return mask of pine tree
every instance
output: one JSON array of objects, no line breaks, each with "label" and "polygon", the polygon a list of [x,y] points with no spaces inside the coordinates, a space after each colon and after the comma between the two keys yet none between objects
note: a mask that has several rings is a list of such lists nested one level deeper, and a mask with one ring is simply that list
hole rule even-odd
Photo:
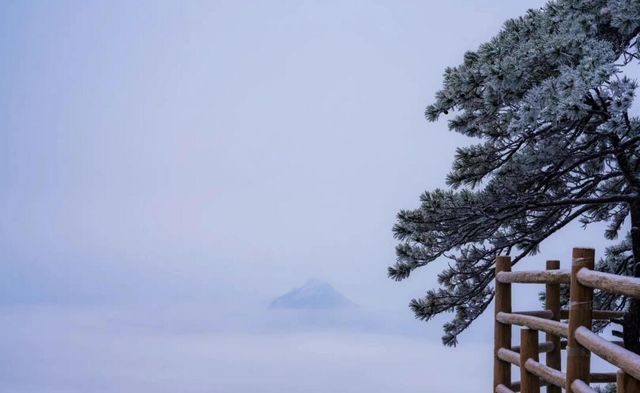
[{"label": "pine tree", "polygon": [[[542,241],[571,222],[578,220],[586,226],[596,222],[606,222],[608,226],[604,236],[609,239],[622,238],[621,243],[610,248],[596,266],[599,270],[640,277],[640,118],[629,113],[638,83],[623,74],[640,60],[640,2],[636,0],[558,0],[518,18],[506,22],[501,32],[474,52],[466,52],[463,64],[445,70],[443,87],[425,113],[428,121],[435,121],[442,115],[451,115],[448,125],[451,130],[481,140],[472,146],[458,148],[447,180],[448,188],[424,192],[417,209],[400,211],[393,232],[399,242],[396,248],[397,262],[389,268],[389,276],[396,280],[406,279],[414,270],[443,257],[451,259],[448,265],[438,276],[439,288],[429,290],[424,298],[411,300],[410,306],[418,318],[425,320],[444,312],[455,311],[454,319],[444,325],[444,345],[456,345],[458,337],[488,306],[493,297],[493,263],[497,255],[512,255],[514,263],[537,252]],[[624,322],[625,345],[640,354],[640,302],[596,292],[596,303],[602,309],[628,309]],[[631,222],[631,231],[621,234],[626,222]]]}]

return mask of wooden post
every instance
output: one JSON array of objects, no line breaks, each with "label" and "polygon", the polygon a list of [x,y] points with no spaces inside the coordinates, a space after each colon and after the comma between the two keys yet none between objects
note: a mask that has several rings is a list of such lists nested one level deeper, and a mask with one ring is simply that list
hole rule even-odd
[{"label": "wooden post", "polygon": [[[545,284],[545,309],[551,311],[553,315],[552,319],[556,321],[560,320],[561,305],[560,302],[560,284]],[[547,333],[545,337],[545,341],[553,343],[553,350],[546,353],[546,365],[561,372],[561,340],[559,336]],[[556,260],[548,260],[546,263],[546,270],[558,270],[560,267],[560,261]],[[561,393],[561,388],[550,384],[547,388],[547,393]]]},{"label": "wooden post", "polygon": [[572,393],[571,386],[574,380],[579,379],[589,385],[590,379],[590,352],[576,341],[575,336],[575,331],[578,327],[583,326],[590,330],[592,326],[592,309],[593,289],[585,286],[579,283],[576,276],[577,273],[581,268],[594,269],[595,250],[588,248],[574,248],[572,258],[570,296],[569,321],[567,352],[567,392]]},{"label": "wooden post", "polygon": [[521,328],[521,340],[520,363],[521,393],[540,393],[540,381],[538,377],[527,370],[525,366],[528,359],[539,360],[538,336],[538,332],[539,331],[527,328]]},{"label": "wooden post", "polygon": [[[511,349],[511,325],[501,323],[495,320],[494,335],[494,391],[501,384],[507,387],[511,387],[511,364],[498,358],[497,353],[500,348]],[[511,313],[512,309],[511,298],[511,284],[499,283],[496,279],[495,284],[495,316],[500,312]],[[511,258],[508,256],[498,256],[496,259],[495,270],[496,274],[499,272],[511,270]]]},{"label": "wooden post", "polygon": [[616,389],[617,393],[635,393],[640,392],[640,381],[637,380],[629,375],[620,370],[617,371]]}]

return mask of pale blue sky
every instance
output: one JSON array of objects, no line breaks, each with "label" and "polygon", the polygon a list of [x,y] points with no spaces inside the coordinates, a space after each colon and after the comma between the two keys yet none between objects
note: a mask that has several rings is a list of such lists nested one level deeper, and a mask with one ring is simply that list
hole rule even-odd
[{"label": "pale blue sky", "polygon": [[[439,347],[441,319],[427,325],[413,321],[406,304],[435,282],[436,265],[399,284],[386,278],[386,267],[395,260],[391,229],[397,209],[414,207],[421,191],[443,185],[455,146],[470,142],[446,130],[446,121],[429,125],[422,114],[440,84],[444,67],[460,63],[463,54],[496,34],[505,20],[542,5],[543,1],[274,1],[270,2],[158,1],[0,1],[0,246],[4,260],[0,267],[0,333],[1,392],[160,391],[247,393],[267,383],[273,392],[331,391],[378,392],[391,387],[369,376],[385,371],[408,392],[429,390],[415,372],[444,373],[446,363],[466,358],[487,342],[487,327],[475,329],[456,351]],[[391,312],[418,337],[376,332],[377,341],[364,334],[333,332],[301,337],[299,332],[261,339],[261,333],[245,333],[237,347],[218,353],[216,347],[239,338],[235,327],[249,325],[271,299],[312,277],[325,279],[373,315]],[[601,245],[600,234],[558,233],[534,263],[543,263],[545,257],[567,258],[573,245]],[[242,367],[264,368],[261,355],[284,348],[296,348],[254,377],[255,386],[243,380]],[[177,334],[163,341],[147,329],[217,331],[225,330],[214,338]],[[300,369],[296,356],[316,372],[277,388],[277,374]],[[141,368],[142,377],[116,369],[123,358]],[[487,383],[489,375],[479,375],[459,392],[473,391],[473,383]],[[344,357],[304,349],[321,347],[324,342]],[[58,362],[52,351],[67,346],[75,349]],[[213,386],[211,369],[221,370],[223,385]],[[102,351],[106,342],[123,350],[110,357]],[[399,361],[384,363],[386,350],[393,353]],[[440,369],[429,361],[447,358]],[[210,369],[206,364],[207,354],[216,358]],[[184,364],[198,361],[191,374]],[[334,377],[321,379],[323,367]],[[158,383],[158,376],[168,373],[167,382]],[[165,355],[168,365],[153,363]]]},{"label": "pale blue sky", "polygon": [[395,259],[390,229],[398,208],[415,206],[420,191],[443,183],[454,146],[465,140],[445,130],[445,123],[428,125],[421,114],[440,83],[444,67],[459,62],[463,53],[494,35],[507,17],[518,15],[534,2],[496,4],[492,1],[391,3],[379,2],[77,2],[4,2],[1,11],[0,126],[3,131],[0,204],[4,216],[1,241],[6,261],[1,270],[10,286],[3,285],[3,302],[55,300],[72,302],[137,297],[212,296],[215,291],[237,290],[250,296],[265,296],[316,275],[366,298],[371,292],[388,297],[399,287],[384,277],[386,268]]}]

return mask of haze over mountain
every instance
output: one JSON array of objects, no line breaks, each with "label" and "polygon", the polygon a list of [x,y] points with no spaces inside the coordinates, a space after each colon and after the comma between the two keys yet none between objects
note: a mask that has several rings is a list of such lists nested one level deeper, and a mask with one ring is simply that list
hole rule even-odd
[{"label": "haze over mountain", "polygon": [[[508,17],[516,17],[547,1],[331,1],[267,2],[238,1],[138,2],[121,0],[85,2],[62,0],[54,2],[1,1],[0,6],[2,60],[0,64],[0,121],[2,125],[0,203],[3,261],[0,265],[0,393],[174,393],[328,393],[414,393],[435,392],[474,393],[491,385],[493,353],[493,312],[485,312],[454,350],[440,345],[441,327],[451,316],[439,317],[427,324],[416,321],[406,304],[435,285],[443,260],[399,284],[386,277],[387,267],[396,260],[391,231],[398,208],[415,208],[420,192],[443,185],[456,148],[470,140],[446,130],[446,123],[426,123],[423,113],[441,84],[444,67],[460,63],[465,52],[492,38]],[[326,308],[268,308],[275,297],[303,284],[307,277],[323,277],[358,307]],[[525,267],[535,271],[547,259],[571,260],[570,238],[603,250],[601,230],[589,238],[578,225],[553,237]],[[517,309],[538,309],[537,288],[530,285],[513,294]]]},{"label": "haze over mountain", "polygon": [[309,279],[302,287],[296,288],[274,299],[269,308],[309,309],[331,309],[351,307],[356,305],[328,283],[317,279],[316,279]]}]

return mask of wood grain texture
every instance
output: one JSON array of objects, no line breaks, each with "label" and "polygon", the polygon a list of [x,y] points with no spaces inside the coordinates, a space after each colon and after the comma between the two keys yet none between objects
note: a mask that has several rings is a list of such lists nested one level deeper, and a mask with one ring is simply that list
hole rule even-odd
[{"label": "wood grain texture", "polygon": [[497,356],[499,359],[514,365],[519,366],[520,366],[520,354],[517,352],[504,348],[498,349]]},{"label": "wood grain texture", "polygon": [[[562,385],[553,384],[547,387],[547,393],[561,393],[561,386],[566,386],[566,375],[560,372],[561,368],[561,340],[560,336],[548,333],[545,333],[545,340],[554,346],[547,352],[545,362],[548,367],[555,370],[562,375],[563,381]],[[551,320],[559,321],[561,316],[560,283],[547,283],[545,286],[545,309],[552,314]],[[560,269],[560,261],[556,260],[547,260],[546,266],[547,271],[555,271]]]},{"label": "wood grain texture", "polygon": [[541,331],[564,337],[567,337],[568,333],[568,325],[564,323],[532,316],[521,315],[509,313],[501,312],[496,315],[496,320],[497,320],[505,324],[509,324],[522,326]]},{"label": "wood grain texture", "polygon": [[551,283],[562,284],[570,284],[570,272],[567,270],[553,270],[551,271],[528,271],[506,272],[501,272],[496,274],[497,281],[503,283],[520,283],[543,284]]},{"label": "wood grain texture", "polygon": [[515,392],[504,385],[500,384],[501,385],[496,386],[495,391],[497,393],[515,393]]},{"label": "wood grain texture", "polygon": [[[619,341],[607,341],[591,331],[592,320],[606,320],[624,317],[624,311],[593,310],[593,290],[597,288],[613,293],[640,298],[640,279],[609,274],[594,271],[595,250],[587,248],[574,248],[570,272],[560,270],[559,261],[547,261],[546,271],[511,272],[511,260],[508,256],[496,258],[494,370],[494,391],[500,393],[520,392],[529,393],[540,393],[540,386],[547,386],[548,393],[561,393],[563,388],[570,393],[596,393],[589,383],[610,383],[615,382],[619,393],[640,393],[640,356],[624,348]],[[527,311],[512,311],[511,283],[545,283],[545,310]],[[617,373],[590,373],[590,360],[592,352],[620,369]],[[560,289],[567,281],[570,285],[570,310],[562,310],[560,306]],[[521,346],[511,346],[512,325],[521,326]],[[519,366],[521,380],[511,384],[511,365]],[[561,350],[567,348],[567,370],[564,374],[561,369]],[[538,330],[546,333],[544,342],[538,343]],[[546,353],[544,364],[539,361],[539,353]],[[568,319],[568,323],[562,323],[561,319]]]},{"label": "wood grain texture", "polygon": [[540,318],[549,319],[553,319],[554,315],[552,311],[546,310],[534,310],[530,311],[515,311],[511,312],[514,314],[525,315],[535,316]]},{"label": "wood grain texture", "polygon": [[[620,318],[624,317],[625,313],[624,311],[602,310],[592,310],[592,320],[608,320],[614,318]],[[562,309],[560,312],[560,319],[568,319],[569,315],[569,310]]]},{"label": "wood grain texture", "polygon": [[535,361],[532,359],[526,360],[525,367],[526,369],[548,383],[547,392],[552,386],[560,388],[565,388],[566,384],[566,374],[540,363],[539,361]]},{"label": "wood grain texture", "polygon": [[[498,357],[498,352],[501,348],[510,349],[512,338],[512,329],[511,325],[497,320],[497,317],[494,323],[494,374],[493,383],[494,391],[500,385],[511,386],[511,364],[502,360]],[[495,313],[496,317],[501,313],[510,313],[512,309],[511,290],[511,284],[505,283],[501,283],[496,280],[495,287]],[[511,258],[508,256],[500,256],[496,258],[495,269],[496,275],[502,272],[509,272],[511,269]]]},{"label": "wood grain texture", "polygon": [[[551,342],[546,341],[546,342],[539,343],[539,352],[542,353],[547,353],[553,351],[555,348],[554,344]],[[512,346],[512,351],[517,352],[521,351],[520,350],[520,346],[516,346]]]},{"label": "wood grain texture", "polygon": [[540,381],[538,376],[527,369],[525,366],[527,362],[532,360],[537,363],[539,359],[538,338],[538,331],[536,330],[526,328],[522,328],[520,338],[521,343],[520,360],[520,373],[521,393],[540,393]]},{"label": "wood grain texture", "polygon": [[591,383],[614,383],[617,381],[617,377],[616,373],[612,372],[610,373],[591,373],[590,375],[590,379]]},{"label": "wood grain texture", "polygon": [[618,370],[616,374],[617,378],[616,381],[616,385],[617,393],[636,393],[640,392],[640,381],[623,372],[622,370]]},{"label": "wood grain texture", "polygon": [[576,273],[580,283],[591,288],[601,289],[612,293],[624,295],[640,299],[640,278],[629,277],[595,271],[591,268],[586,269],[582,269]]},{"label": "wood grain texture", "polygon": [[577,274],[582,268],[593,269],[595,261],[595,250],[588,248],[573,248],[572,258],[569,317],[567,355],[567,392],[571,393],[574,389],[573,384],[574,380],[580,380],[584,382],[588,385],[590,377],[590,354],[589,350],[580,344],[575,337],[576,330],[579,328],[591,329],[592,321],[593,288],[582,285],[577,278]]},{"label": "wood grain texture", "polygon": [[578,379],[572,383],[571,387],[571,391],[575,393],[598,393],[597,391],[592,388],[587,384],[583,381]]},{"label": "wood grain texture", "polygon": [[[516,382],[512,382],[510,389],[514,391],[515,392],[520,392],[520,388],[521,386],[520,381],[514,381]],[[540,385],[541,387],[545,387],[549,384],[545,381],[541,379],[540,380]]]},{"label": "wood grain texture", "polygon": [[640,356],[626,349],[604,339],[585,327],[580,327],[575,331],[575,336],[579,343],[592,352],[618,367],[631,376],[636,379],[640,379]]}]

